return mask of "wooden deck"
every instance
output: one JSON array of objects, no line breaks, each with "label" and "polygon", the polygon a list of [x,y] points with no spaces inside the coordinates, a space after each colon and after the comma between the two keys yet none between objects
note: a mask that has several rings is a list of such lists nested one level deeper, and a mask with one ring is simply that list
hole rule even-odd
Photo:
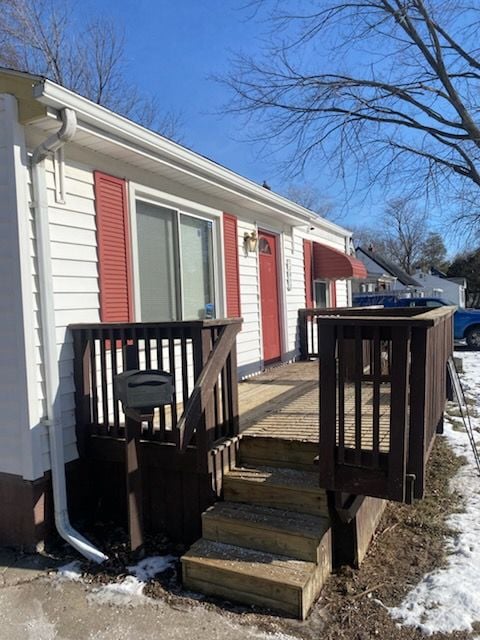
[{"label": "wooden deck", "polygon": [[[151,323],[104,323],[70,325],[75,357],[74,372],[77,446],[92,482],[91,510],[93,515],[100,502],[110,508],[110,518],[125,518],[125,500],[128,496],[129,523],[132,550],[138,548],[142,537],[131,532],[140,531],[141,506],[145,507],[145,529],[166,532],[173,540],[184,543],[196,541],[201,533],[201,513],[224,496],[229,484],[233,493],[251,498],[252,490],[264,490],[261,505],[275,498],[277,506],[293,488],[278,477],[278,468],[313,474],[318,491],[332,491],[338,498],[335,509],[350,510],[352,496],[387,499],[407,503],[424,496],[426,466],[434,437],[441,427],[447,386],[446,363],[452,352],[452,309],[299,309],[299,328],[302,362],[278,366],[238,384],[236,337],[241,328],[241,319]],[[165,369],[175,376],[171,405],[154,405],[138,419],[127,420],[113,391],[115,377],[126,369]],[[233,471],[242,467],[249,469],[249,477],[236,477]],[[250,470],[259,469],[255,483]],[[318,379],[318,363],[320,359],[322,378]],[[300,495],[293,506],[302,503]]]},{"label": "wooden deck", "polygon": [[[319,419],[318,362],[312,361],[280,365],[272,368],[239,384],[240,427],[244,435],[295,441],[319,442]],[[361,448],[367,451],[372,449],[373,419],[373,387],[363,382],[361,395],[362,411],[362,439]],[[381,409],[380,414],[380,452],[389,452],[390,415],[390,384],[383,384],[380,396]],[[355,386],[346,384],[345,389],[345,446],[355,448]]]}]

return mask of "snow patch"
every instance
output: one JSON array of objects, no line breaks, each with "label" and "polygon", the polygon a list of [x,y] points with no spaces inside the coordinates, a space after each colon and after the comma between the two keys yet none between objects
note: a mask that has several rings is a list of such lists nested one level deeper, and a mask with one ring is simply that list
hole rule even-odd
[{"label": "snow patch", "polygon": [[93,589],[91,593],[87,596],[87,600],[92,604],[106,604],[114,606],[128,606],[133,607],[144,603],[148,599],[143,593],[144,588],[149,580],[173,566],[177,559],[175,556],[169,555],[164,556],[153,556],[142,560],[135,565],[126,567],[131,574],[120,581],[108,584],[98,588]]},{"label": "snow patch", "polygon": [[[446,540],[447,565],[428,574],[421,581],[406,597],[399,607],[391,608],[389,613],[402,624],[416,627],[426,634],[441,633],[451,633],[455,631],[465,631],[472,632],[474,623],[480,621],[480,478],[477,471],[467,435],[463,429],[459,430],[458,419],[446,413],[445,420],[445,435],[456,454],[465,457],[466,463],[459,471],[451,483],[451,490],[459,493],[464,501],[464,511],[450,515],[446,523],[456,533]],[[460,374],[467,398],[472,402],[471,406],[480,414],[480,359],[478,353],[458,353],[463,359],[464,373]],[[480,440],[480,417],[471,417],[476,439]]]},{"label": "snow patch", "polygon": [[121,581],[108,584],[98,588],[93,589],[91,593],[87,595],[87,600],[90,604],[119,606],[123,607],[128,606],[135,606],[142,603],[147,599],[143,594],[145,583],[132,576],[128,576]]},{"label": "snow patch", "polygon": [[82,564],[80,561],[76,560],[62,566],[57,569],[56,576],[57,580],[62,581],[82,581],[82,572],[81,568]]},{"label": "snow patch", "polygon": [[151,579],[157,575],[164,572],[175,564],[177,558],[172,555],[168,555],[164,556],[153,556],[142,560],[135,565],[127,567],[128,571],[139,580],[145,582]]}]

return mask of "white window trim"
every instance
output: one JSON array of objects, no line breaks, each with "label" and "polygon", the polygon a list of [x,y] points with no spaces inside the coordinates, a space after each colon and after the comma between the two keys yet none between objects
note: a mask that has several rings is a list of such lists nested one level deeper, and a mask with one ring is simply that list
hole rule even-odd
[{"label": "white window trim", "polygon": [[[213,222],[212,237],[212,244],[214,273],[215,317],[220,318],[226,315],[226,305],[224,264],[222,248],[223,244],[223,212],[219,210],[158,190],[133,182],[128,182],[129,220],[133,278],[134,304],[135,321],[142,322],[141,313],[140,285],[136,207],[136,201],[140,200],[156,206],[162,206],[174,210],[177,218],[178,243],[180,247],[180,215],[184,214],[196,218]],[[182,282],[182,268],[180,255],[178,255],[177,265],[180,282]],[[183,320],[184,312],[182,295],[179,306],[179,310]]]},{"label": "white window trim", "polygon": [[325,284],[326,292],[326,307],[324,308],[329,308],[331,304],[331,294],[330,285],[332,281],[332,280],[327,279],[315,278],[312,280],[313,284],[313,290],[314,302],[315,306],[317,305],[317,301],[315,295],[315,283],[318,282]]}]

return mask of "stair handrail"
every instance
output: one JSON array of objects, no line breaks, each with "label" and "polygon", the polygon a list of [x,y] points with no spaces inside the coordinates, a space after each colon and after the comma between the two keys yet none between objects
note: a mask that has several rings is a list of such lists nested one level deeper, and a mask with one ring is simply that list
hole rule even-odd
[{"label": "stair handrail", "polygon": [[241,319],[237,322],[223,326],[216,340],[204,366],[196,381],[194,388],[186,404],[177,426],[179,434],[178,448],[180,452],[185,452],[192,439],[194,432],[198,428],[219,376],[236,342],[236,338],[241,329]]}]

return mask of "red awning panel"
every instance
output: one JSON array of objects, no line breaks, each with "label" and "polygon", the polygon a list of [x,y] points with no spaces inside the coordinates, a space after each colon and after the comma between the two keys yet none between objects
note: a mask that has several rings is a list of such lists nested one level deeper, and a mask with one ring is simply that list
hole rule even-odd
[{"label": "red awning panel", "polygon": [[338,250],[322,244],[313,242],[313,277],[320,280],[333,279],[366,278],[367,274],[366,267],[361,261]]}]

